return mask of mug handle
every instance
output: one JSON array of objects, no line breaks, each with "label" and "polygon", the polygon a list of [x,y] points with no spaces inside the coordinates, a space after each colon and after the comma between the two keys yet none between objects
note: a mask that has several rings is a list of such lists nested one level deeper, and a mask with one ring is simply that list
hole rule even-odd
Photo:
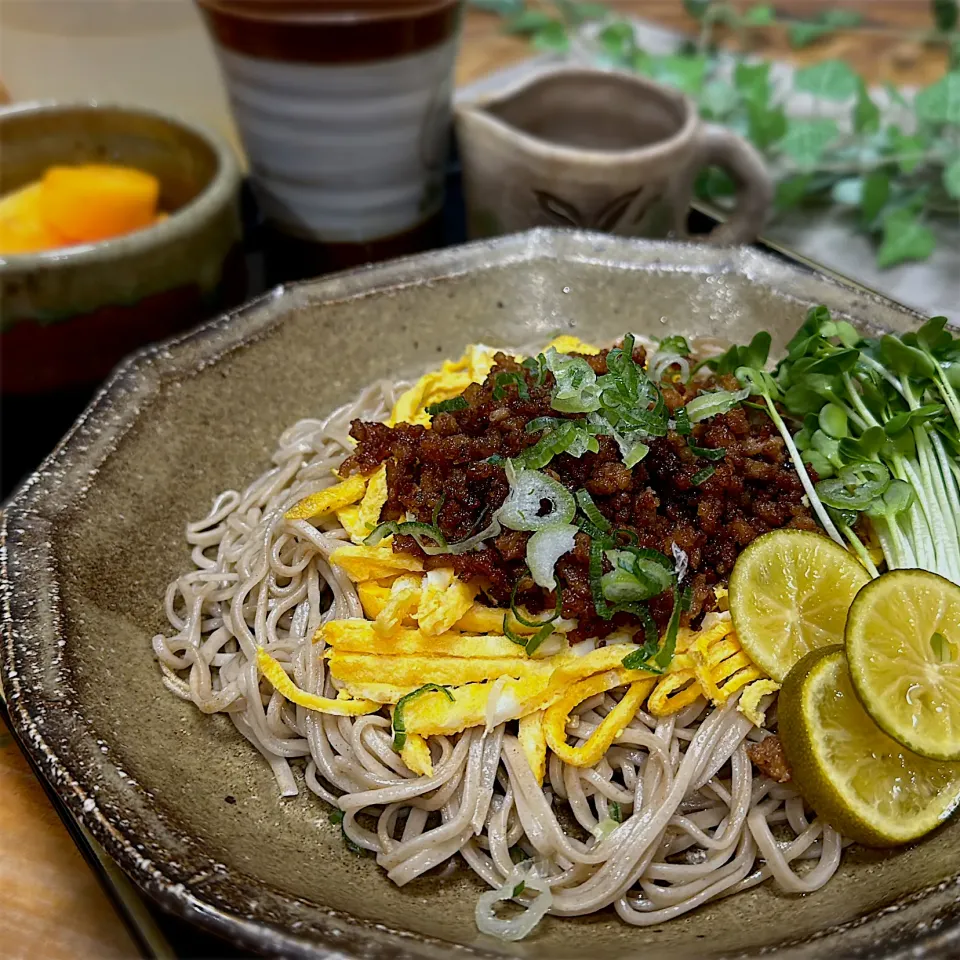
[{"label": "mug handle", "polygon": [[754,241],[765,224],[773,196],[773,184],[762,157],[756,149],[742,138],[724,127],[714,124],[705,124],[698,134],[698,150],[691,171],[689,186],[691,194],[693,180],[699,172],[712,165],[718,166],[730,175],[736,186],[736,197],[734,209],[723,223],[719,224],[706,236],[690,237],[683,225],[679,231],[685,239],[703,240],[713,245],[735,245]]}]

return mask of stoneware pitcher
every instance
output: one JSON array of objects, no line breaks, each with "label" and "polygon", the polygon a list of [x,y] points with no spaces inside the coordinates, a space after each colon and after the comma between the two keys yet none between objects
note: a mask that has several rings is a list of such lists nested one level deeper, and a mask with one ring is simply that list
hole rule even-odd
[{"label": "stoneware pitcher", "polygon": [[705,238],[711,243],[732,244],[753,241],[763,226],[772,196],[772,184],[759,154],[746,141],[724,128],[700,121],[694,103],[678,92],[636,75],[577,67],[548,70],[480,103],[457,106],[456,123],[462,161],[470,234],[476,238],[547,225],[571,226],[633,236],[687,238],[686,223],[696,175],[707,167],[716,166],[728,172],[736,186],[736,204],[726,221]]}]

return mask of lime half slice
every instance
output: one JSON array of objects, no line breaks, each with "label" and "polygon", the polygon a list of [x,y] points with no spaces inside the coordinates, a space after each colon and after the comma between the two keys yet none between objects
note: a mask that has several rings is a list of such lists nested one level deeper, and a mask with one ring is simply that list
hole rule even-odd
[{"label": "lime half slice", "polygon": [[879,577],[860,592],[850,609],[845,636],[846,651],[854,687],[868,713],[885,732],[912,751],[937,760],[960,760],[960,587],[935,574],[919,570],[897,570]]},{"label": "lime half slice", "polygon": [[857,593],[869,580],[869,575],[852,555],[825,536],[808,531],[778,530],[761,536],[746,548],[737,560],[729,585],[729,605],[734,626],[741,645],[753,662],[778,682],[782,682],[792,667],[811,650],[842,641],[847,613]]},{"label": "lime half slice", "polygon": [[960,764],[932,761],[914,754],[886,735],[870,718],[854,692],[842,647],[834,646],[811,652],[790,673],[778,697],[778,730],[797,788],[819,815],[845,835],[868,846],[892,846],[912,841],[934,829],[950,815],[960,799]]}]

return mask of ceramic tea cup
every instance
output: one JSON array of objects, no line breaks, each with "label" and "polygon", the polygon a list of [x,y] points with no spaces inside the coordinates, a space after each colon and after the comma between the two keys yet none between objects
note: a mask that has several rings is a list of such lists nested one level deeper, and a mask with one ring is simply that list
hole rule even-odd
[{"label": "ceramic tea cup", "polygon": [[697,174],[713,165],[727,171],[736,186],[736,202],[729,218],[704,239],[719,245],[752,242],[762,228],[772,199],[772,183],[759,153],[744,140],[727,129],[700,121],[694,103],[681,94],[637,75],[576,67],[547,70],[481,103],[457,105],[455,116],[463,169],[470,235],[480,237],[550,225],[570,226],[633,236],[687,238],[686,221]]},{"label": "ceramic tea cup", "polygon": [[434,245],[441,221],[444,169],[449,140],[452,75],[463,0],[197,0],[215,47],[261,209],[276,233],[271,242],[283,247],[283,256],[301,265],[290,275],[303,275],[412,252]]}]

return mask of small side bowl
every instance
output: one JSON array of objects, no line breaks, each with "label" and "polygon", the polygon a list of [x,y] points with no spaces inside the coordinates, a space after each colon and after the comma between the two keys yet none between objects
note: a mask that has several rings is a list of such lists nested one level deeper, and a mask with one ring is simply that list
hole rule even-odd
[{"label": "small side bowl", "polygon": [[0,196],[39,178],[51,164],[120,163],[151,172],[161,181],[160,209],[170,215],[165,220],[142,230],[99,242],[34,253],[0,256],[0,386],[4,394],[35,393],[97,382],[129,351],[189,326],[236,299],[242,282],[241,230],[238,199],[241,174],[233,151],[215,135],[183,121],[149,110],[91,102],[77,104],[29,103],[0,108]]}]

